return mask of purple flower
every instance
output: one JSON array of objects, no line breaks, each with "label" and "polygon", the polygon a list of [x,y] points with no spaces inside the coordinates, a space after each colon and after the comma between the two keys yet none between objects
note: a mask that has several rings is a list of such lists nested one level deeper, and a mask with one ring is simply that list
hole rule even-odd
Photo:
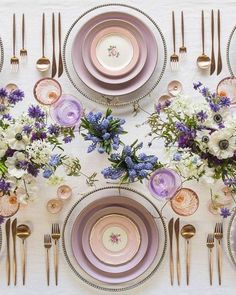
[{"label": "purple flower", "polygon": [[0,88],[0,97],[3,98],[7,97],[7,90],[4,88]]},{"label": "purple flower", "polygon": [[101,147],[99,147],[98,150],[99,153],[102,154],[105,152],[105,149]]},{"label": "purple flower", "polygon": [[110,179],[115,180],[119,178],[123,175],[124,171],[123,169],[117,168],[110,167],[103,169],[101,172],[103,175],[105,179]]},{"label": "purple flower", "polygon": [[8,148],[5,154],[6,157],[12,157],[15,151],[14,149]]},{"label": "purple flower", "polygon": [[236,178],[228,178],[224,180],[224,184],[227,186],[232,186],[236,185]]},{"label": "purple flower", "polygon": [[193,83],[193,87],[196,91],[197,90],[202,86],[202,83],[200,81],[196,83]]},{"label": "purple flower", "polygon": [[31,137],[31,141],[42,140],[46,139],[47,137],[47,136],[46,132],[34,132]]},{"label": "purple flower", "polygon": [[221,97],[219,104],[221,107],[230,107],[231,103],[231,102],[230,98],[226,97]]},{"label": "purple flower", "polygon": [[71,142],[72,141],[72,137],[71,136],[67,136],[63,138],[63,140],[66,144]]},{"label": "purple flower", "polygon": [[18,89],[17,89],[13,91],[9,94],[8,99],[8,100],[10,104],[15,104],[23,100],[24,96],[24,92]]},{"label": "purple flower", "polygon": [[162,105],[163,104],[159,103],[157,104],[156,105],[156,110],[157,114],[161,114],[160,113],[162,109]]},{"label": "purple flower", "polygon": [[211,101],[210,100],[209,105],[210,107],[213,112],[218,112],[220,109],[220,105],[215,103]]},{"label": "purple flower", "polygon": [[190,130],[187,126],[180,122],[176,122],[175,126],[177,130],[184,133],[188,133]]},{"label": "purple flower", "polygon": [[45,113],[43,111],[38,105],[36,106],[33,105],[29,107],[28,112],[29,117],[36,119],[43,119],[45,117]]},{"label": "purple flower", "polygon": [[59,126],[55,124],[51,124],[48,128],[48,132],[52,135],[58,136],[60,132],[60,126]]},{"label": "purple flower", "polygon": [[29,125],[25,125],[24,127],[23,125],[23,132],[24,132],[29,135],[31,133],[32,129],[33,128]]},{"label": "purple flower", "polygon": [[39,173],[39,169],[38,168],[35,164],[31,163],[28,163],[27,172],[32,175],[32,176],[37,177]]},{"label": "purple flower", "polygon": [[0,192],[1,190],[4,194],[5,193],[9,192],[10,188],[11,187],[9,182],[7,182],[3,179],[0,179]]},{"label": "purple flower", "polygon": [[201,94],[205,97],[208,97],[209,95],[209,88],[205,87],[204,87],[200,90]]},{"label": "purple flower", "polygon": [[208,117],[208,116],[206,112],[202,111],[201,111],[196,114],[198,121],[200,121],[202,124]]},{"label": "purple flower", "polygon": [[12,121],[12,116],[9,114],[4,114],[2,117],[2,118],[10,121],[11,119]]},{"label": "purple flower", "polygon": [[232,215],[231,214],[231,213],[229,209],[227,208],[221,208],[220,211],[220,216],[224,217],[222,218],[226,218]]},{"label": "purple flower", "polygon": [[87,153],[90,153],[95,150],[96,146],[96,144],[93,144],[89,146],[87,150]]}]

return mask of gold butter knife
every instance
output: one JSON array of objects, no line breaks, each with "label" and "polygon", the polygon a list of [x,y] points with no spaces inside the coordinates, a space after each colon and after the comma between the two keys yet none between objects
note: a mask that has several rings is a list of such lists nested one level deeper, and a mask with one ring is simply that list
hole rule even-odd
[{"label": "gold butter knife", "polygon": [[11,230],[12,228],[12,232],[13,248],[13,266],[14,282],[15,287],[17,283],[17,266],[16,249],[16,237],[17,229],[16,231],[17,227],[17,219],[15,218],[12,223]]},{"label": "gold butter knife", "polygon": [[215,61],[214,46],[214,12],[212,9],[211,14],[211,34],[212,42],[211,57],[210,75],[212,75],[214,73],[215,69]]},{"label": "gold butter knife", "polygon": [[5,228],[6,237],[7,251],[6,264],[7,280],[7,284],[9,287],[10,283],[10,232],[11,222],[10,218],[6,221]]},{"label": "gold butter knife", "polygon": [[58,32],[59,48],[59,54],[58,69],[58,78],[62,75],[63,71],[63,63],[62,59],[61,44],[61,15],[59,12],[58,17]]},{"label": "gold butter knife", "polygon": [[174,279],[174,269],[173,252],[173,226],[174,220],[172,217],[170,221],[169,220],[168,229],[169,233],[170,247],[170,273],[171,285],[173,285]]},{"label": "gold butter knife", "polygon": [[180,285],[181,272],[180,265],[180,260],[179,243],[179,234],[180,226],[180,222],[179,217],[175,222],[174,226],[175,230],[176,242],[176,263],[177,277],[178,285]]}]

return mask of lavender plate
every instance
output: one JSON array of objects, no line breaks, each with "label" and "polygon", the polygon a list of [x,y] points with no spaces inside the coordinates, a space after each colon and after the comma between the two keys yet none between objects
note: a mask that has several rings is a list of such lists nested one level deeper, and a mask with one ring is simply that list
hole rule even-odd
[{"label": "lavender plate", "polygon": [[[147,57],[147,48],[146,43],[142,34],[139,30],[130,23],[122,20],[116,19],[110,19],[97,24],[89,31],[85,37],[82,49],[82,57],[85,65],[87,69],[94,77],[102,82],[106,83],[115,84],[119,84],[127,82],[131,80],[139,74],[143,68],[145,64]],[[139,47],[140,52],[140,56],[137,64],[131,72],[126,75],[122,75],[115,78],[104,75],[95,68],[91,59],[90,54],[91,45],[97,33],[98,33],[104,29],[112,26],[125,29],[132,33],[137,40]],[[77,63],[74,64],[77,72],[80,70]],[[74,54],[79,54],[75,52]]]},{"label": "lavender plate", "polygon": [[[117,207],[111,206],[113,207],[108,207],[100,210],[91,217],[88,221],[83,231],[82,238],[82,242],[83,250],[88,260],[99,269],[103,269],[105,272],[116,273],[121,273],[130,270],[138,264],[143,258],[147,251],[149,242],[148,241],[148,235],[146,227],[144,223],[140,217],[136,214],[130,210],[123,207],[115,206]],[[96,257],[91,250],[89,242],[91,229],[94,223],[100,218],[105,215],[110,214],[121,214],[130,218],[134,221],[140,231],[141,241],[140,247],[138,252],[132,260],[127,263],[123,264],[119,266],[111,266],[104,263],[98,259]],[[75,250],[79,248],[79,238],[77,229],[78,223],[75,222],[73,230],[75,233],[75,237],[72,241],[72,247],[76,257],[77,251]]]},{"label": "lavender plate", "polygon": [[[132,189],[118,186],[110,186],[95,190],[83,196],[72,208],[66,218],[62,232],[62,241],[64,254],[67,262],[72,270],[78,277],[91,286],[104,291],[124,291],[136,287],[143,283],[155,273],[163,259],[166,251],[167,235],[164,221],[160,213],[153,203],[144,195]],[[81,220],[79,228],[84,228],[92,214],[108,206],[109,203],[112,206],[117,206],[130,210],[142,219],[146,227],[149,239],[149,245],[146,254],[139,264],[131,270],[120,274],[109,273],[99,269],[91,263],[86,257],[82,248],[82,240],[80,236],[79,249],[76,250],[76,253],[81,259],[79,264],[74,254],[72,244],[73,239],[78,239],[78,230],[76,237],[73,233],[79,217]],[[156,244],[157,230],[158,228],[158,242]],[[80,265],[83,263],[86,270]],[[88,207],[90,213],[88,214]],[[90,274],[87,273],[89,269]]]},{"label": "lavender plate", "polygon": [[[163,34],[154,20],[142,11],[133,7],[128,5],[127,4],[106,4],[97,6],[82,14],[71,26],[66,36],[63,51],[63,59],[66,73],[71,83],[82,95],[91,100],[105,105],[116,106],[131,104],[145,97],[151,93],[160,81],[165,71],[167,60],[167,52],[165,40]],[[128,82],[122,84],[114,85],[108,83],[104,83],[98,80],[89,73],[83,62],[81,51],[82,51],[82,43],[89,30],[97,24],[110,19],[116,19],[131,23],[140,31],[145,38],[145,42],[148,48],[147,60],[143,69],[136,77]],[[80,63],[81,68],[78,76],[78,74],[75,68],[74,64]],[[83,37],[79,45],[77,44],[78,40],[77,38],[78,34]],[[77,47],[76,56],[72,53],[76,45]],[[158,46],[158,62],[155,64],[157,57],[157,44]]]}]

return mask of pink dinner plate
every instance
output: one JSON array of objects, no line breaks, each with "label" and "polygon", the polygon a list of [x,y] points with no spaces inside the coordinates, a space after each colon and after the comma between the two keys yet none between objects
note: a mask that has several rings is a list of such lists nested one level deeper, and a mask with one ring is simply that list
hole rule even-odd
[{"label": "pink dinner plate", "polygon": [[126,74],[133,70],[137,63],[139,59],[139,45],[134,35],[127,30],[118,26],[111,26],[113,27],[106,28],[100,31],[95,37],[92,42],[90,52],[92,61],[94,65],[102,74],[114,77],[118,77]]},{"label": "pink dinner plate", "polygon": [[[97,92],[105,95],[118,96],[124,95],[132,92],[140,88],[148,81],[155,69],[157,60],[157,45],[155,37],[151,30],[139,19],[132,15],[126,13],[120,12],[107,12],[96,16],[87,21],[78,32],[73,42],[72,51],[72,60],[75,70],[82,81],[90,88]],[[100,81],[90,74],[83,61],[82,52],[82,48],[81,44],[83,44],[85,38],[89,30],[95,26],[99,22],[112,20],[117,19],[122,21],[131,23],[131,24],[139,29],[144,37],[145,42],[147,46],[147,58],[144,66],[140,73],[135,77],[131,80],[125,83],[119,84],[111,84]]]},{"label": "pink dinner plate", "polygon": [[[82,48],[82,58],[85,65],[90,74],[100,81],[105,83],[112,84],[121,84],[127,82],[131,80],[139,74],[143,68],[147,59],[147,46],[144,38],[141,32],[135,27],[130,23],[122,20],[116,19],[106,20],[101,22],[97,24],[89,31],[85,37],[84,42]],[[135,66],[132,71],[128,72],[126,75],[114,77],[107,75],[105,75],[101,72],[94,66],[93,61],[90,54],[93,41],[100,32],[106,29],[110,29],[108,28],[113,27],[126,30],[127,31],[134,36],[137,41],[139,48],[139,58]]]},{"label": "pink dinner plate", "polygon": [[[154,219],[148,211],[147,209],[137,202],[129,198],[120,196],[119,197],[113,196],[115,197],[106,197],[93,202],[86,206],[83,210],[78,216],[75,221],[73,227],[71,234],[71,241],[72,251],[78,263],[83,270],[88,274],[94,278],[98,280],[106,283],[117,284],[127,282],[134,279],[138,277],[142,274],[150,267],[154,260],[157,254],[158,248],[158,229]],[[142,260],[133,268],[121,273],[114,273],[106,272],[95,265],[91,264],[87,258],[83,250],[81,233],[82,233],[89,219],[98,211],[104,208],[110,207],[112,206],[117,206],[128,209],[137,214],[143,221],[146,227],[148,234],[148,248],[146,254]]]},{"label": "pink dinner plate", "polygon": [[[82,242],[83,250],[88,260],[94,265],[100,269],[102,269],[107,272],[114,273],[121,273],[130,270],[136,266],[144,257],[148,248],[148,235],[146,227],[144,223],[140,217],[136,214],[130,210],[125,208],[116,206],[108,207],[100,210],[93,215],[87,222],[84,229],[82,236]],[[140,246],[137,253],[133,259],[124,264],[118,266],[118,265],[114,266],[105,264],[96,257],[92,251],[90,244],[90,234],[92,226],[101,218],[106,215],[114,214],[114,213],[123,215],[124,216],[128,216],[137,226],[140,233],[141,241]]]},{"label": "pink dinner plate", "polygon": [[112,265],[120,265],[128,262],[135,256],[139,249],[141,240],[139,231],[137,227],[133,221],[129,218],[120,214],[112,214],[101,217],[93,226],[90,235],[90,245],[93,252],[98,259],[107,264]]}]

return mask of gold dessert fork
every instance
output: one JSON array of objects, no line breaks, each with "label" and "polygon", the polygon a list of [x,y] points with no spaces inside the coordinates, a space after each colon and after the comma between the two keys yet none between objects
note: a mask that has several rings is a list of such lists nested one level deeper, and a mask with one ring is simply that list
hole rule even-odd
[{"label": "gold dessert fork", "polygon": [[10,61],[11,65],[11,70],[14,74],[15,73],[18,71],[19,65],[19,60],[16,56],[16,29],[15,14],[13,14],[13,55]]},{"label": "gold dessert fork", "polygon": [[48,234],[44,235],[44,247],[46,250],[46,266],[47,280],[47,284],[49,287],[50,281],[50,272],[49,255],[49,251],[52,245],[51,238],[52,237]]},{"label": "gold dessert fork", "polygon": [[54,239],[54,261],[55,277],[55,282],[57,286],[58,284],[58,239],[59,241],[61,234],[60,236],[60,231],[59,224],[55,223],[57,224],[52,224],[52,236],[51,234],[53,241]]},{"label": "gold dessert fork", "polygon": [[181,29],[182,41],[182,45],[179,49],[179,52],[181,56],[184,56],[187,52],[187,48],[185,46],[184,30],[184,15],[182,10],[181,12]]},{"label": "gold dessert fork", "polygon": [[177,54],[176,53],[176,41],[175,24],[175,18],[174,11],[172,11],[172,25],[173,41],[173,46],[174,52],[170,57],[170,61],[171,69],[172,71],[176,71],[178,70],[178,66],[179,58]]},{"label": "gold dessert fork", "polygon": [[23,13],[22,18],[22,49],[20,51],[20,55],[23,61],[27,56],[27,50],[25,48],[25,16]]},{"label": "gold dessert fork", "polygon": [[215,239],[218,241],[217,253],[218,269],[218,277],[219,285],[221,285],[222,277],[222,246],[221,241],[223,238],[223,224],[221,223],[216,223],[214,234]]},{"label": "gold dessert fork", "polygon": [[212,285],[213,269],[213,263],[212,250],[214,247],[214,235],[212,234],[208,234],[207,239],[207,240],[206,244],[208,249],[209,255],[209,269],[210,281],[210,285]]}]

